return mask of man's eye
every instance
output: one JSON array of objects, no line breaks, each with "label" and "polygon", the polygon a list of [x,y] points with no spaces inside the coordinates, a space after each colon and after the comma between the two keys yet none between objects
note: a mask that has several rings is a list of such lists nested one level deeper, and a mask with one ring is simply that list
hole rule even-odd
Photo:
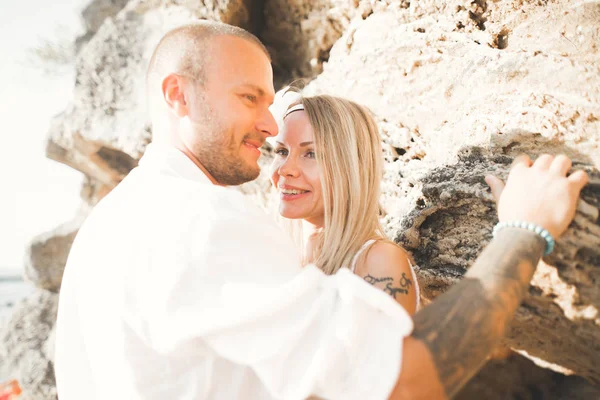
[{"label": "man's eye", "polygon": [[254,103],[258,102],[257,101],[257,96],[249,94],[247,94],[243,96],[251,102]]},{"label": "man's eye", "polygon": [[275,154],[282,156],[286,156],[288,153],[286,149],[280,148],[275,150]]}]

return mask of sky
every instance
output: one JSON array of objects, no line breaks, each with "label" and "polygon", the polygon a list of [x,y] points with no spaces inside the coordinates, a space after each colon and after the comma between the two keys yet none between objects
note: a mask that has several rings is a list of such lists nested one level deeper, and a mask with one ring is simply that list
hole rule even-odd
[{"label": "sky", "polygon": [[22,269],[25,248],[35,235],[50,230],[72,218],[81,202],[79,195],[83,175],[71,168],[45,158],[46,137],[52,116],[64,110],[72,97],[74,78],[74,67],[65,67],[55,74],[47,74],[39,63],[32,62],[30,50],[46,40],[53,41],[63,38],[73,38],[83,31],[79,15],[82,8],[90,0],[62,0],[58,2],[43,0],[0,0],[0,13],[2,20],[0,28],[0,180],[2,187],[0,194],[0,274],[18,274]]}]

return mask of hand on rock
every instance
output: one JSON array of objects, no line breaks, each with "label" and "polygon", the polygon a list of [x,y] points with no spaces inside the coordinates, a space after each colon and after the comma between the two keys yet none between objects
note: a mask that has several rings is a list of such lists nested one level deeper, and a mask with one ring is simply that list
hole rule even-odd
[{"label": "hand on rock", "polygon": [[514,161],[506,183],[494,176],[490,175],[485,177],[486,182],[490,187],[498,207],[498,216],[500,221],[506,221],[521,220],[534,223],[548,230],[556,240],[567,228],[574,217],[581,189],[588,183],[588,175],[583,171],[577,171],[566,177],[572,165],[571,160],[565,155],[552,156],[544,154],[534,162],[526,155],[518,156]]}]

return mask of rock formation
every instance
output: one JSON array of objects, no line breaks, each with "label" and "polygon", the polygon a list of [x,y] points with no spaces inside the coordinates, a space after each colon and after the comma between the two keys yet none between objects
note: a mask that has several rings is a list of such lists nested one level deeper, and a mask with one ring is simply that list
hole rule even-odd
[{"label": "rock formation", "polygon": [[20,400],[53,400],[57,399],[55,384],[53,360],[54,343],[53,338],[58,302],[58,294],[40,289],[19,304],[15,309],[7,325],[0,329],[0,375],[16,378],[23,390]]},{"label": "rock formation", "polygon": [[25,259],[25,275],[27,280],[35,284],[37,287],[48,290],[58,292],[60,288],[64,269],[71,246],[76,235],[86,215],[81,215],[51,231],[39,235],[33,239],[26,252]]},{"label": "rock formation", "polygon": [[[600,205],[600,1],[536,0],[487,1],[483,0],[418,1],[364,0],[224,0],[214,1],[156,0],[96,1],[87,9],[88,32],[76,60],[76,84],[71,105],[54,120],[48,139],[47,156],[83,172],[87,178],[81,194],[86,203],[93,206],[136,165],[151,137],[144,97],[144,75],[149,54],[163,33],[176,25],[202,18],[218,20],[241,26],[258,35],[272,53],[277,88],[295,78],[309,79],[306,94],[325,93],[351,98],[371,108],[382,133],[386,163],[382,201],[388,213],[383,220],[388,234],[413,253],[425,299],[429,302],[462,277],[490,238],[497,214],[482,177],[489,172],[504,177],[512,158],[522,151],[534,156],[547,152],[564,153],[576,160],[576,167],[587,169],[596,181],[585,190],[575,221],[552,254],[539,264],[526,300],[520,308],[503,345],[531,358],[537,365],[511,351],[506,359],[494,359],[463,391],[459,398],[513,399],[595,399],[600,397],[600,232],[598,216]],[[27,390],[39,399],[53,398],[50,372],[34,380],[30,372],[51,364],[52,358],[41,350],[51,330],[56,295],[41,290],[19,307],[3,334],[5,344],[0,343],[0,369],[12,368]],[[56,291],[75,227],[38,238],[32,245],[26,274],[40,287]],[[258,181],[240,188],[259,203],[266,204],[269,184],[264,173]],[[17,343],[23,324],[38,324],[36,340]],[[23,364],[27,353],[36,360],[29,371]]]},{"label": "rock formation", "polygon": [[[578,212],[570,228],[557,243],[555,251],[541,262],[532,281],[529,293],[517,314],[506,339],[507,345],[562,367],[595,383],[600,385],[600,314],[600,287],[596,284],[600,277],[600,227],[598,219],[598,209],[600,201],[600,187],[588,186],[583,192]],[[478,147],[459,152],[457,164],[435,168],[428,172],[420,181],[422,193],[413,210],[403,217],[395,229],[393,237],[411,251],[420,270],[419,275],[425,298],[432,299],[462,277],[491,238],[491,230],[497,221],[495,205],[482,178],[489,173],[505,177],[512,158],[498,152],[487,152]],[[593,181],[599,180],[600,174],[592,166],[581,166],[589,171]]]},{"label": "rock formation", "polygon": [[509,353],[506,358],[492,360],[486,364],[476,377],[466,385],[456,398],[458,400],[499,399],[532,400],[590,400],[600,398],[600,390],[592,386],[581,377],[573,376],[566,376],[548,369],[537,367],[531,360],[514,353]]}]

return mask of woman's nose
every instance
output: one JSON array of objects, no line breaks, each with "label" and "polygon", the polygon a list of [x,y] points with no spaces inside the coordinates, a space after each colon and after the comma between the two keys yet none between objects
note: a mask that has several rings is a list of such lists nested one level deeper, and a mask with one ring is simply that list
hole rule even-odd
[{"label": "woman's nose", "polygon": [[286,176],[295,177],[299,176],[299,170],[297,164],[293,158],[288,156],[285,161],[281,164],[279,170],[279,174],[282,176]]}]

